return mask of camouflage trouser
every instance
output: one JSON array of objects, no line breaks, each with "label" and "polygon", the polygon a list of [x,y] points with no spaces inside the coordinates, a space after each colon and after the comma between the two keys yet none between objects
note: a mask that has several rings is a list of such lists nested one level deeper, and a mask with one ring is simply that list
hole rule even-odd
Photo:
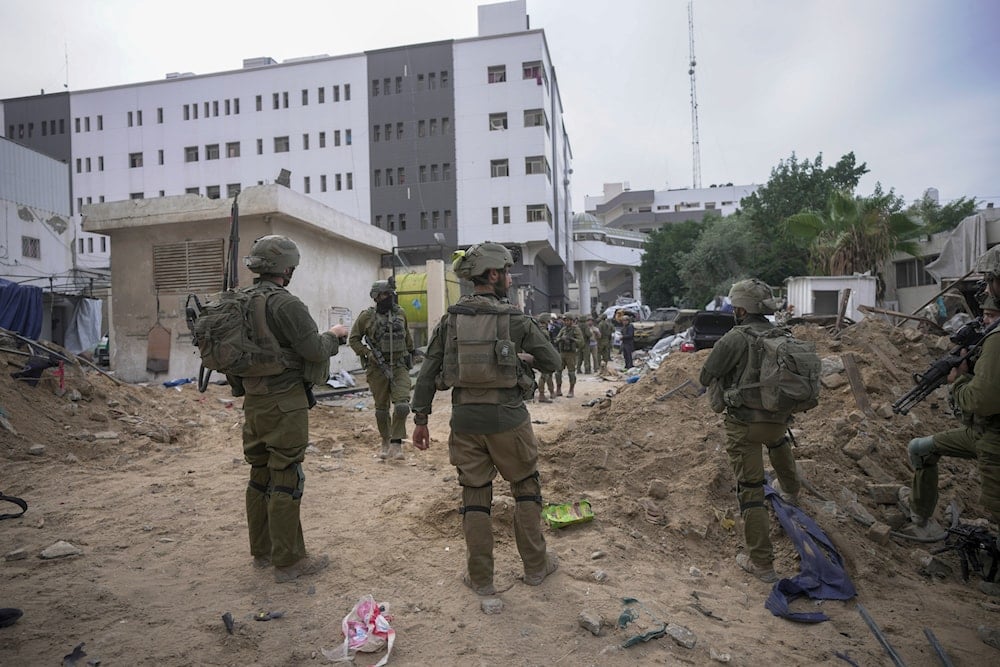
[{"label": "camouflage trouser", "polygon": [[451,433],[449,439],[449,461],[457,468],[459,484],[463,487],[463,526],[467,547],[467,565],[470,578],[476,588],[492,584],[494,570],[492,525],[491,521],[492,483],[498,473],[510,483],[511,492],[515,499],[514,526],[515,541],[527,576],[544,573],[547,565],[545,540],[541,530],[541,488],[537,471],[538,446],[530,420],[517,427],[503,433],[485,434]]},{"label": "camouflage trouser", "polygon": [[591,348],[588,341],[584,346],[584,348],[578,351],[578,355],[576,367],[576,372],[590,374],[592,371],[592,357],[591,350],[596,350],[596,347]]},{"label": "camouflage trouser", "polygon": [[800,488],[790,443],[785,437],[786,425],[782,423],[753,422],[748,424],[727,414],[724,420],[727,441],[726,448],[737,483],[737,492],[748,554],[753,562],[759,565],[770,566],[773,560],[773,548],[769,538],[769,517],[764,502],[765,498],[763,486],[765,482],[762,446],[767,447],[769,458],[784,492],[795,494]]},{"label": "camouflage trouser", "polygon": [[568,380],[571,385],[575,385],[576,381],[576,373],[577,351],[564,352],[560,352],[561,362],[561,366],[559,370],[555,372],[555,378],[557,390],[561,391],[562,381],[562,369],[567,370]]},{"label": "camouflage trouser", "polygon": [[980,501],[986,510],[991,513],[993,520],[1000,522],[1000,432],[968,428],[958,428],[933,435],[933,446],[930,453],[924,457],[922,464],[916,468],[913,479],[911,501],[913,511],[921,517],[930,518],[936,507],[938,496],[938,462],[941,457],[952,457],[977,460],[981,481]]},{"label": "camouflage trouser", "polygon": [[610,361],[611,355],[611,343],[602,341],[598,345],[598,356],[602,363],[606,363]]},{"label": "camouflage trouser", "polygon": [[391,383],[379,366],[373,360],[366,369],[366,378],[373,397],[377,426],[383,440],[406,439],[406,422],[410,410],[409,406],[411,383],[409,372],[404,363],[396,360],[393,366],[393,378]]},{"label": "camouflage trouser", "polygon": [[255,557],[267,558],[277,567],[291,566],[306,555],[300,516],[300,504],[305,482],[301,464],[308,442],[308,402],[303,385],[298,385],[285,392],[265,395],[247,395],[244,402],[245,421],[242,434],[245,459],[251,466],[250,478],[245,496],[251,553]]}]

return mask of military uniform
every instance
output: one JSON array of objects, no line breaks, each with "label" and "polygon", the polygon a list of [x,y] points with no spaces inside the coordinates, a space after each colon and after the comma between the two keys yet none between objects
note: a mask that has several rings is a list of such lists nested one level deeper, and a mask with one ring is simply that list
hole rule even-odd
[{"label": "military uniform", "polygon": [[578,357],[578,352],[584,349],[584,342],[582,333],[571,316],[566,316],[566,321],[555,338],[555,346],[561,356],[561,366],[555,373],[556,389],[556,396],[562,396],[562,369],[567,371],[569,386],[567,397],[573,397],[576,380],[576,368]]},{"label": "military uniform", "polygon": [[[409,403],[411,384],[409,373],[414,345],[405,314],[401,307],[390,301],[391,306],[387,312],[379,312],[377,307],[368,308],[360,314],[353,326],[348,342],[363,363],[369,388],[373,395],[376,421],[382,443],[381,458],[402,458],[402,452],[399,446],[406,437],[406,421],[410,411]],[[384,365],[378,360],[373,349],[381,354]],[[375,297],[380,286],[377,282],[372,291]],[[387,281],[379,281],[385,283],[385,290],[390,292]]]},{"label": "military uniform", "polygon": [[[725,392],[736,387],[749,361],[749,337],[739,329],[745,327],[757,333],[774,328],[761,313],[765,308],[742,301],[751,312],[746,315],[740,326],[729,331],[715,344],[700,373],[699,382],[709,388],[709,397],[714,411],[725,412],[726,449],[737,483],[737,491],[749,560],[761,571],[773,570],[773,548],[769,538],[769,517],[764,504],[764,466],[761,446],[766,447],[769,459],[778,477],[782,490],[792,498],[797,497],[801,486],[790,444],[785,435],[790,416],[728,405]],[[747,282],[752,290],[758,290],[750,300],[758,304],[771,294],[765,284],[750,280],[735,284],[729,296],[736,299]]]},{"label": "military uniform", "polygon": [[634,339],[634,327],[631,318],[624,319],[621,334],[621,351],[623,356],[624,368],[627,371],[633,367]]},{"label": "military uniform", "polygon": [[[914,474],[911,486],[910,508],[917,524],[925,524],[933,514],[938,500],[938,462],[943,456],[977,460],[981,481],[980,502],[991,515],[994,522],[1000,522],[1000,328],[994,328],[983,341],[980,354],[974,365],[974,375],[964,374],[956,379],[951,388],[952,401],[963,422],[963,427],[909,441],[908,451]],[[998,304],[992,295],[982,306],[995,311]]]},{"label": "military uniform", "polygon": [[[266,323],[280,345],[288,367],[277,375],[258,377],[228,377],[235,395],[245,395],[243,407],[245,419],[242,434],[245,459],[251,465],[250,478],[246,492],[246,507],[251,553],[259,564],[272,564],[281,571],[275,572],[277,581],[286,581],[309,571],[304,570],[287,572],[307,557],[299,513],[305,478],[301,464],[308,444],[308,410],[311,406],[311,388],[314,384],[326,382],[329,376],[329,358],[339,351],[339,339],[331,332],[318,333],[316,324],[304,303],[281,286],[265,278],[257,278],[253,290],[266,292]],[[272,236],[259,239],[251,252],[251,260],[261,246],[266,250],[273,239],[296,246],[286,239]],[[295,248],[293,266],[298,263],[298,252]],[[256,266],[247,261],[252,271]]]},{"label": "military uniform", "polygon": [[598,354],[600,361],[601,370],[606,370],[611,354],[614,326],[608,319],[606,315],[602,315],[599,322],[598,327],[601,335],[598,344]]},{"label": "military uniform", "polygon": [[[541,528],[541,487],[537,470],[537,445],[524,399],[535,391],[530,372],[512,352],[532,354],[534,368],[543,372],[555,371],[560,359],[542,329],[530,318],[492,293],[478,292],[460,299],[434,329],[413,395],[414,422],[418,429],[426,425],[436,390],[453,387],[449,461],[456,467],[462,491],[462,517],[467,549],[467,584],[480,594],[492,594],[494,567],[491,517],[492,483],[498,472],[509,482],[516,501],[514,520],[515,541],[523,563],[526,583],[537,585],[555,568],[554,556],[547,555]],[[487,243],[472,247],[464,257],[481,258],[479,248],[486,247],[488,267],[462,265],[462,256],[455,263],[459,277],[478,276],[487,269],[511,266],[510,254],[500,244]],[[481,325],[481,317],[496,322],[496,341],[488,341],[481,354],[464,347],[463,332]],[[426,432],[415,431],[414,444],[427,448]],[[478,378],[497,377],[482,384]],[[511,385],[516,373],[517,384]]]},{"label": "military uniform", "polygon": [[578,374],[583,373],[588,374],[592,373],[590,345],[592,340],[592,335],[589,324],[581,318],[577,324],[583,338],[583,344],[578,351],[578,356],[576,370]]}]

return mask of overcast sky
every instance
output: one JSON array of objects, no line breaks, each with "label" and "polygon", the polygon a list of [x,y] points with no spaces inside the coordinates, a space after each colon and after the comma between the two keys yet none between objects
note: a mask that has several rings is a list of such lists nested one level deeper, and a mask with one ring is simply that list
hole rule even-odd
[{"label": "overcast sky", "polygon": [[[877,180],[909,201],[936,186],[943,202],[967,195],[1000,205],[1000,1],[986,0],[694,0],[702,183],[766,183],[773,167],[794,152],[802,159],[822,153],[828,166],[850,150],[871,169],[859,191],[869,195]],[[66,83],[75,90],[160,79],[168,72],[207,73],[241,68],[243,58],[267,55],[277,60],[320,54],[332,55],[477,35],[477,0],[172,0],[166,4],[125,0],[1,0],[0,11],[0,98],[61,91]],[[605,182],[628,181],[633,189],[684,188],[693,183],[687,0],[527,0],[532,28],[544,28],[559,82],[574,159],[573,206],[581,212],[585,195],[599,195]]]}]

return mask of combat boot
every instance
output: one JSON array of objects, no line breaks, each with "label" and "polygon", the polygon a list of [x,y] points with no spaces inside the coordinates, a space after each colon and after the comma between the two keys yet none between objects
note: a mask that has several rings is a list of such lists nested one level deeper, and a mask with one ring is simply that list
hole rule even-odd
[{"label": "combat boot", "polygon": [[309,575],[317,573],[328,567],[330,560],[326,554],[319,556],[307,556],[301,559],[295,564],[285,567],[275,567],[274,572],[274,578],[277,583],[285,583],[290,582],[301,576]]},{"label": "combat boot", "polygon": [[390,441],[388,449],[388,458],[392,460],[403,460],[405,457],[402,451],[402,445],[401,441]]},{"label": "combat boot", "polygon": [[553,399],[546,397],[544,390],[539,389],[538,402],[543,403],[551,403]]},{"label": "combat boot", "polygon": [[561,389],[561,382],[557,382],[556,386],[556,390],[554,394],[551,395],[554,397],[560,397],[563,395]]},{"label": "combat boot", "polygon": [[736,556],[736,561],[740,568],[766,583],[773,583],[777,581],[778,577],[772,565],[762,565],[754,563],[747,554],[741,553]]},{"label": "combat boot", "polygon": [[389,457],[390,447],[390,443],[388,438],[384,438],[381,442],[381,448],[377,458],[385,460]]},{"label": "combat boot", "polygon": [[567,398],[573,398],[574,394],[575,382],[571,382],[569,385],[569,389],[567,394]]},{"label": "combat boot", "polygon": [[533,586],[538,586],[551,574],[557,570],[559,565],[559,559],[555,552],[546,551],[546,564],[544,569],[540,571],[532,573],[524,573],[523,581],[526,585]]}]

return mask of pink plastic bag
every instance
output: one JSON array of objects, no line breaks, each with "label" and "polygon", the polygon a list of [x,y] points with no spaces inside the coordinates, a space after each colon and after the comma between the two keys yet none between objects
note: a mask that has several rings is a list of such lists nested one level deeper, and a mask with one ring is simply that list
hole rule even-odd
[{"label": "pink plastic bag", "polygon": [[381,667],[387,663],[393,647],[395,638],[395,630],[390,626],[391,616],[386,613],[385,606],[375,602],[373,596],[369,594],[360,599],[342,621],[342,629],[345,639],[339,650],[322,650],[323,655],[332,661],[350,661],[356,651],[369,653],[379,651],[387,647],[386,655],[372,667]]}]

